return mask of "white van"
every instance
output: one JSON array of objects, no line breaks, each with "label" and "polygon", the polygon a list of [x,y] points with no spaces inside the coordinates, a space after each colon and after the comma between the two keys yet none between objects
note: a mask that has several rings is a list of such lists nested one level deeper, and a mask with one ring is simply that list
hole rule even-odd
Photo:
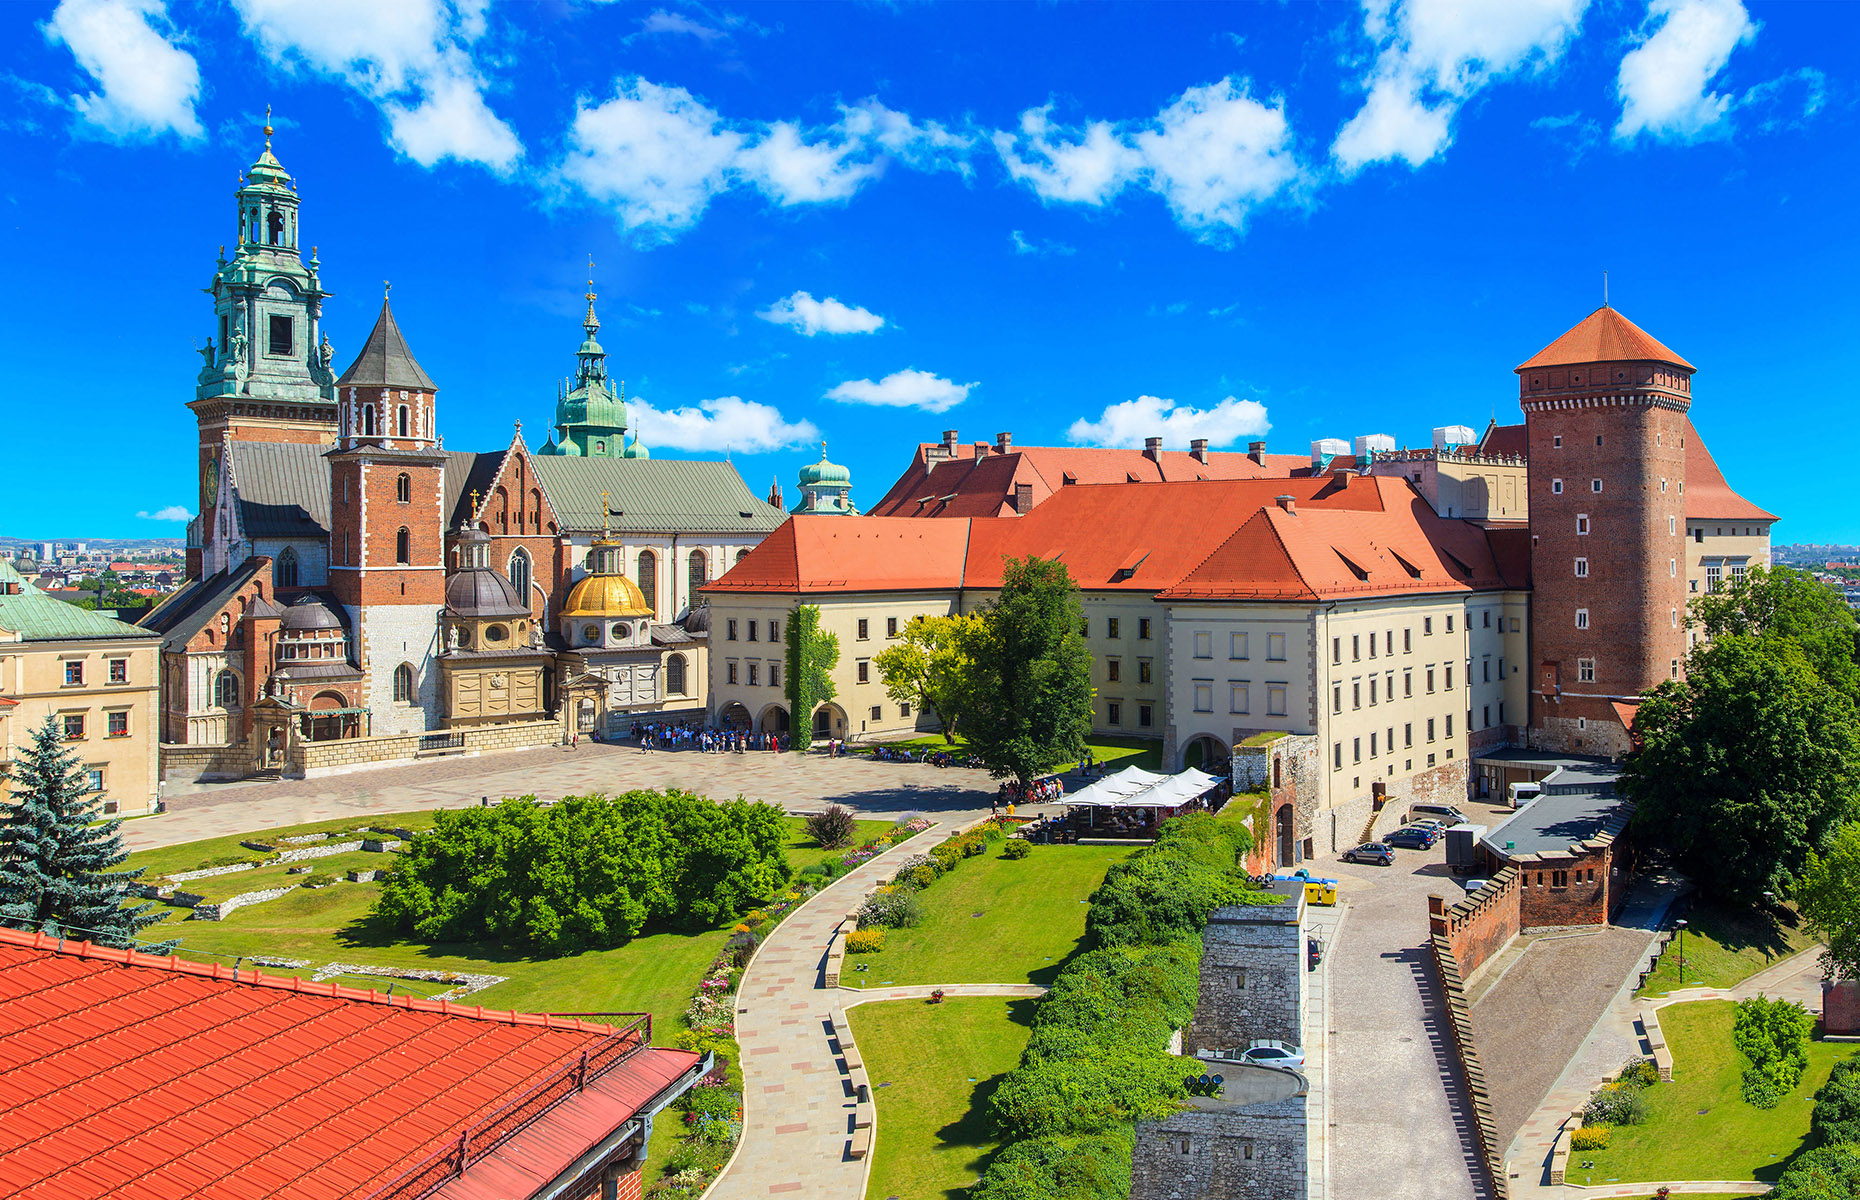
[{"label": "white van", "polygon": [[1541,796],[1543,790],[1541,782],[1515,782],[1508,785],[1508,796],[1509,806],[1513,809],[1519,809]]},{"label": "white van", "polygon": [[1439,819],[1449,826],[1467,823],[1468,817],[1453,805],[1434,803],[1416,803],[1409,807],[1407,819],[1411,822],[1420,818],[1430,817]]}]

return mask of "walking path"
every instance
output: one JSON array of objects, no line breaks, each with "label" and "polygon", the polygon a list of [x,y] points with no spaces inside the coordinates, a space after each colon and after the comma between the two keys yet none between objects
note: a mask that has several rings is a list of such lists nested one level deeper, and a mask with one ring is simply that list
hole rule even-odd
[{"label": "walking path", "polygon": [[1324,950],[1317,970],[1306,972],[1306,1006],[1302,1032],[1306,1057],[1303,1072],[1307,1081],[1307,1200],[1330,1200],[1330,1069],[1329,1036],[1332,1018],[1329,981],[1332,954],[1348,909],[1347,903],[1328,907],[1310,906],[1305,909],[1305,934],[1317,936]]}]

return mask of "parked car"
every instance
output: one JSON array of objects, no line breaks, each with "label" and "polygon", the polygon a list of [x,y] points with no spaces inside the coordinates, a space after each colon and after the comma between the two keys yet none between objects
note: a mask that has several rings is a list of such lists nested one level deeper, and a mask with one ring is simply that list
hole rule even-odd
[{"label": "parked car", "polygon": [[1381,840],[1386,844],[1393,847],[1424,850],[1432,849],[1440,836],[1434,829],[1415,826],[1409,826],[1386,835]]},{"label": "parked car", "polygon": [[1409,821],[1408,825],[1416,827],[1430,828],[1443,833],[1449,827],[1448,823],[1438,818],[1428,817],[1419,817]]},{"label": "parked car", "polygon": [[1480,878],[1470,878],[1461,882],[1464,889],[1469,895],[1478,891],[1486,886],[1491,880]]},{"label": "parked car", "polygon": [[1368,842],[1346,851],[1340,856],[1344,862],[1357,862],[1375,865],[1390,866],[1394,864],[1395,856],[1391,848],[1380,842]]},{"label": "parked car", "polygon": [[1455,806],[1435,803],[1418,803],[1410,806],[1407,817],[1411,822],[1424,817],[1438,818],[1450,826],[1469,822],[1467,816]]},{"label": "parked car", "polygon": [[1307,939],[1307,971],[1315,971],[1322,960],[1323,950],[1323,945],[1320,939],[1310,935]]},{"label": "parked car", "polygon": [[1240,1056],[1241,1060],[1258,1065],[1291,1070],[1296,1070],[1304,1065],[1305,1057],[1301,1047],[1270,1039],[1254,1040]]}]

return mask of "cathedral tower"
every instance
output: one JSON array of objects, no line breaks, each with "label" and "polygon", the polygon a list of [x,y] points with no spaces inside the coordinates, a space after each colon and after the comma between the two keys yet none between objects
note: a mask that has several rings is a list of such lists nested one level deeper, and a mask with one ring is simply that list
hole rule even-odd
[{"label": "cathedral tower", "polygon": [[600,325],[594,310],[595,293],[590,279],[584,328],[586,336],[578,351],[578,367],[572,382],[559,391],[555,423],[556,434],[536,451],[539,455],[606,458],[648,457],[637,436],[631,446],[624,441],[629,419],[624,401],[624,386],[609,378],[605,351],[596,338]]},{"label": "cathedral tower", "polygon": [[224,464],[218,460],[224,440],[330,444],[335,432],[334,379],[330,367],[333,350],[320,328],[322,302],[329,294],[321,288],[314,250],[307,264],[300,255],[299,204],[295,183],[270,150],[271,127],[267,124],[265,149],[244,175],[236,193],[237,225],[234,256],[228,261],[223,246],[208,291],[214,300],[215,328],[200,352],[204,360],[190,406],[198,420],[199,516],[189,533],[189,576],[199,575],[200,549],[212,540],[213,509]]},{"label": "cathedral tower", "polygon": [[385,298],[381,313],[360,354],[338,381],[337,445],[325,455],[330,465],[330,585],[357,635],[373,734],[420,732],[428,728],[427,714],[437,712],[437,674],[433,665],[445,592],[443,549],[445,460],[436,431],[436,385],[413,358]]},{"label": "cathedral tower", "polygon": [[1516,370],[1529,444],[1528,477],[1533,579],[1532,628],[1531,741],[1538,747],[1598,755],[1626,753],[1631,707],[1643,690],[1681,674],[1686,650],[1685,477],[1692,365],[1605,304]]}]

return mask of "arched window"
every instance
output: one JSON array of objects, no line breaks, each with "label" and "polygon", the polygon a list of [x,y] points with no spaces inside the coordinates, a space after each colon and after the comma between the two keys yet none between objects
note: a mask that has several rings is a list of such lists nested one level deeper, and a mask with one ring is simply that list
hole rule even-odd
[{"label": "arched window", "polygon": [[267,219],[268,240],[271,245],[283,245],[284,218],[277,210],[272,209]]},{"label": "arched window", "polygon": [[405,404],[398,407],[398,436],[405,438],[409,436],[410,425],[409,408]]},{"label": "arched window", "polygon": [[530,526],[532,531],[540,531],[540,519],[542,504],[542,497],[539,489],[530,489]]},{"label": "arched window", "polygon": [[520,547],[511,555],[508,566],[508,577],[525,604],[529,603],[531,584],[531,561],[526,551]]},{"label": "arched window", "polygon": [[280,553],[274,570],[276,586],[289,588],[299,586],[299,569],[298,558],[293,547],[285,547]]},{"label": "arched window", "polygon": [[688,565],[689,597],[692,603],[696,603],[698,589],[708,582],[707,558],[702,550],[694,550],[689,554]]},{"label": "arched window", "polygon": [[748,553],[748,549],[740,549],[736,552],[734,561],[739,563],[745,559]]},{"label": "arched window", "polygon": [[509,500],[508,493],[500,487],[495,496],[499,509],[497,516],[500,533],[507,533],[509,529]]},{"label": "arched window", "polygon": [[684,656],[675,654],[668,657],[666,665],[667,694],[682,696],[686,694],[686,662]]},{"label": "arched window", "polygon": [[405,526],[398,530],[396,537],[396,564],[410,564],[410,532]]},{"label": "arched window", "polygon": [[393,698],[396,702],[411,703],[416,697],[414,670],[410,664],[402,663],[395,670],[393,678]]},{"label": "arched window", "polygon": [[362,412],[363,436],[368,437],[374,436],[376,432],[375,423],[375,407],[371,404],[363,405]]},{"label": "arched window", "polygon": [[405,472],[398,474],[396,486],[397,500],[402,503],[408,503],[411,499],[411,483],[410,476]]},{"label": "arched window", "polygon": [[217,707],[224,709],[232,709],[240,706],[240,698],[238,678],[232,670],[221,670],[215,680],[214,702]]},{"label": "arched window", "polygon": [[636,576],[638,586],[648,606],[652,609],[655,616],[657,615],[657,591],[656,578],[657,568],[656,555],[650,550],[642,550],[638,557]]}]

